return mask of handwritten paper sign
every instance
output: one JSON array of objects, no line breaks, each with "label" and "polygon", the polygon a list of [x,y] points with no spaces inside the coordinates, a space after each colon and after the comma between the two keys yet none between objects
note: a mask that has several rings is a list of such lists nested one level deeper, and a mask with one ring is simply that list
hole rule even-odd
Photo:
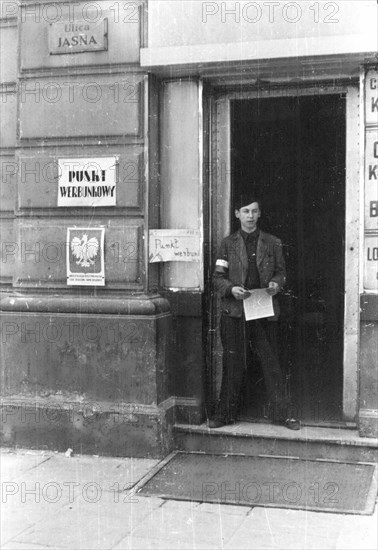
[{"label": "handwritten paper sign", "polygon": [[167,230],[149,230],[149,263],[174,261],[187,262],[200,261],[200,232],[197,230],[186,230],[171,229]]},{"label": "handwritten paper sign", "polygon": [[85,158],[59,159],[58,163],[59,171],[58,207],[85,207],[116,206],[116,188],[118,157],[98,158]]},{"label": "handwritten paper sign", "polygon": [[67,285],[80,286],[105,286],[104,256],[104,240],[105,228],[67,228]]},{"label": "handwritten paper sign", "polygon": [[246,321],[253,320],[268,317],[274,316],[273,304],[272,300],[272,296],[267,293],[266,289],[257,289],[255,290],[250,290],[251,295],[247,298],[243,300],[244,312]]}]

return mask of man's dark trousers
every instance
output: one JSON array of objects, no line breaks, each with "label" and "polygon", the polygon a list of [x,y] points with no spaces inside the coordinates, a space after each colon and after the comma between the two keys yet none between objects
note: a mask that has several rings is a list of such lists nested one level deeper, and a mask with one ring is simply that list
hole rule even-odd
[{"label": "man's dark trousers", "polygon": [[264,319],[255,320],[246,322],[243,318],[234,318],[222,314],[220,327],[223,350],[223,371],[220,398],[215,417],[227,422],[232,422],[237,419],[246,363],[250,354],[247,349],[247,345],[256,352],[261,364],[269,402],[269,416],[272,421],[280,421],[286,418],[287,410],[289,404],[285,392],[285,384],[277,353],[277,322]]}]

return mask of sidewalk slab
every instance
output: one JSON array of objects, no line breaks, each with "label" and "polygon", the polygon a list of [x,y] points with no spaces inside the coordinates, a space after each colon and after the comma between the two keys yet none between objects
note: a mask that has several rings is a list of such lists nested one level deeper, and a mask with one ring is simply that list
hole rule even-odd
[{"label": "sidewalk slab", "polygon": [[[203,513],[210,513],[220,515],[239,515],[246,516],[252,511],[253,507],[215,503],[204,503],[198,502],[182,501],[182,503],[187,502],[193,506],[197,506],[198,512]],[[167,501],[166,506],[170,506],[174,507],[177,506],[177,501]]]},{"label": "sidewalk slab", "polygon": [[[160,499],[141,500],[139,504],[137,500],[124,492],[144,476],[157,462],[156,460],[140,459],[117,459],[92,456],[81,456],[67,457],[63,454],[48,453],[20,450],[18,454],[2,450],[1,455],[2,502],[1,535],[2,544],[38,545],[51,548],[51,532],[56,532],[56,540],[54,544],[66,548],[80,548],[84,539],[90,546],[90,537],[98,541],[92,547],[101,547],[104,542],[104,536],[99,536],[96,525],[103,525],[105,534],[112,540],[111,532],[115,533],[114,544],[126,536],[135,525],[162,503]],[[77,517],[81,517],[82,525],[74,525]]]},{"label": "sidewalk slab", "polygon": [[214,550],[217,546],[208,546],[201,544],[200,546],[194,547],[192,543],[179,540],[175,538],[164,540],[138,537],[131,535],[124,539],[115,547],[111,550],[164,550],[195,550]]},{"label": "sidewalk slab", "polygon": [[[20,543],[40,546],[79,549],[95,549],[112,548],[128,535],[147,517],[164,503],[159,499],[133,499],[125,493],[121,494],[106,492],[96,496],[96,502],[90,502],[80,497],[75,499],[71,504],[67,503],[58,509],[51,506],[45,505],[34,518],[35,522],[11,539],[11,543]],[[38,508],[38,504],[34,504],[34,508]],[[17,518],[20,522],[20,512]],[[7,543],[3,548],[8,548]],[[5,516],[4,521],[8,521]]]},{"label": "sidewalk slab", "polygon": [[[164,540],[147,538],[145,537],[138,537],[131,535],[124,539],[116,546],[111,550],[179,550],[193,550],[193,545],[176,539]],[[214,547],[209,547],[201,546],[200,550],[214,550]]]},{"label": "sidewalk slab", "polygon": [[108,515],[105,520],[98,514],[86,514],[85,517],[72,511],[69,513],[61,514],[56,518],[52,518],[36,524],[15,538],[12,542],[21,542],[30,544],[31,549],[35,545],[55,547],[55,545],[61,548],[74,549],[72,548],[91,550],[97,549],[112,548],[123,538],[128,534],[128,527],[123,527],[119,517],[116,517],[111,520]]},{"label": "sidewalk slab", "polygon": [[2,480],[13,481],[22,476],[28,471],[34,469],[42,463],[50,458],[53,454],[52,452],[38,451],[23,451],[21,455],[20,452],[10,450],[0,450],[0,464],[1,478]]},{"label": "sidewalk slab", "polygon": [[156,510],[137,526],[132,533],[133,537],[142,537],[160,540],[162,544],[167,541],[178,542],[191,545],[193,549],[206,547],[213,548],[222,548],[225,544],[239,528],[245,519],[244,515],[229,515],[215,513],[203,512],[200,508],[189,503],[183,507],[181,502],[174,502],[170,501],[169,506],[165,505]]},{"label": "sidewalk slab", "polygon": [[372,516],[360,516],[291,510],[275,508],[266,508],[256,507],[247,517],[240,528],[225,546],[225,549],[250,548],[250,538],[252,532],[255,546],[260,549],[280,549],[284,548],[297,549],[329,549],[338,548],[344,550],[345,534],[348,530],[353,542],[353,548],[366,550],[361,537],[362,533],[371,533],[366,549],[370,548],[371,543],[375,539],[375,548],[377,548],[377,513]]},{"label": "sidewalk slab", "polygon": [[[30,545],[29,543],[24,544],[26,543],[9,542],[6,546],[6,550],[31,550]],[[51,550],[51,546],[47,547],[48,546],[34,545],[33,546],[32,550]],[[65,548],[56,546],[55,545],[54,550],[66,550]]]},{"label": "sidewalk slab", "polygon": [[[88,485],[98,486],[103,491],[113,492],[126,490],[131,487],[147,473],[158,461],[153,459],[117,458],[108,458],[93,456],[79,456],[67,457],[63,454],[55,454],[39,464],[32,470],[25,472],[22,480],[27,484],[40,483],[41,485],[48,480],[50,484],[55,484],[62,488],[68,486],[68,484],[78,484],[79,492]],[[90,489],[90,486],[84,490]]]},{"label": "sidewalk slab", "polygon": [[[258,549],[276,549],[289,548],[293,550],[307,548],[329,549],[334,548],[340,526],[335,524],[334,514],[329,514],[273,508],[266,508],[256,507],[247,517],[237,532],[225,546],[225,549],[250,548],[250,538],[252,532],[254,543]],[[317,516],[328,516],[328,519],[321,518]]]}]

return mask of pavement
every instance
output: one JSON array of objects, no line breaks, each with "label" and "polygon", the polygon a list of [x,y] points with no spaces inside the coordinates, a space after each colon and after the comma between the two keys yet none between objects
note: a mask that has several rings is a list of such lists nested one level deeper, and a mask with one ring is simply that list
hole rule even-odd
[{"label": "pavement", "polygon": [[72,549],[86,550],[93,549],[267,549],[377,549],[377,505],[372,516],[340,514],[285,509],[214,504],[146,497],[134,492],[132,488],[158,464],[159,460],[91,456],[21,449],[3,449],[0,454],[2,500],[1,505],[1,550]]}]

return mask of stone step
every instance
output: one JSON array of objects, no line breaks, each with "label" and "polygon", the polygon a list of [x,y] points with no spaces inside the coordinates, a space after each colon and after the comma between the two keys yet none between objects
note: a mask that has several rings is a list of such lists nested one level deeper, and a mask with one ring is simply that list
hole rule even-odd
[{"label": "stone step", "polygon": [[345,428],[326,428],[310,426],[302,426],[301,430],[297,431],[289,430],[285,427],[268,424],[242,422],[216,429],[209,429],[206,424],[198,425],[175,424],[173,428],[174,443],[177,450],[190,451],[198,451],[219,454],[243,454],[249,456],[290,456],[308,459],[319,459],[343,461],[376,463],[378,459],[378,439],[364,438],[359,437],[358,430]]}]

